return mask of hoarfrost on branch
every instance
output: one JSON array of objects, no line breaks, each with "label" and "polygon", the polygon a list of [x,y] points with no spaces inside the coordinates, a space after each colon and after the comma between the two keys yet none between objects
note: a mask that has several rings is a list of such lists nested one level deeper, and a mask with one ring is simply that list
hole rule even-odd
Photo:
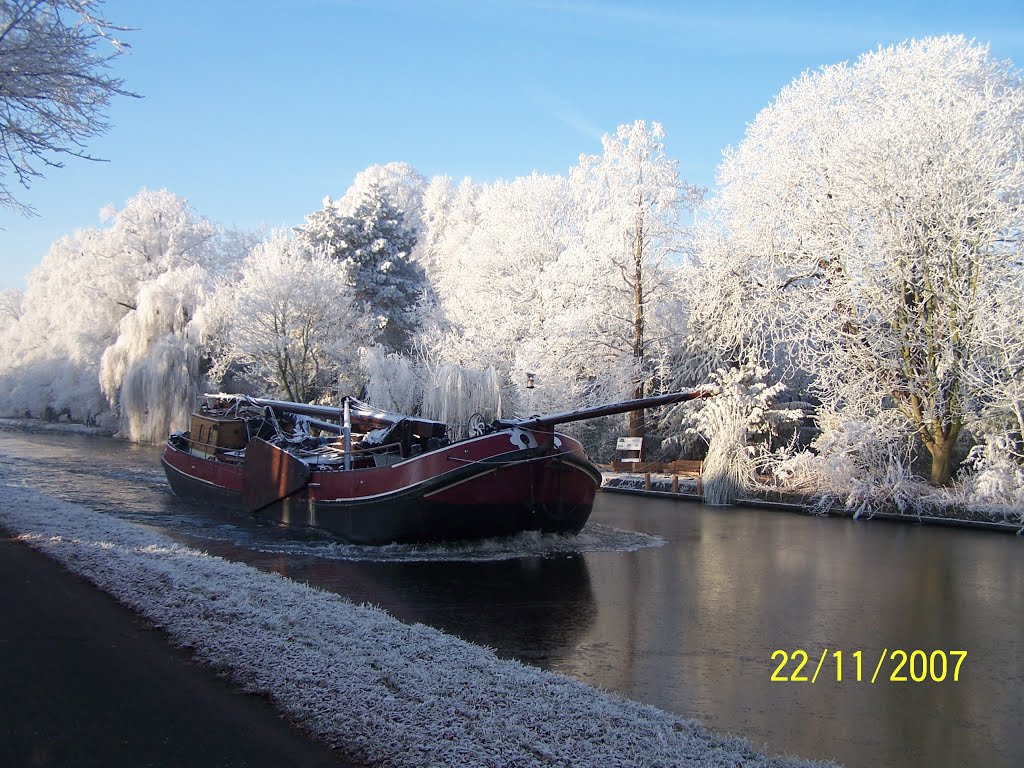
[{"label": "hoarfrost on branch", "polygon": [[109,64],[127,46],[115,36],[128,30],[114,25],[102,15],[101,0],[0,0],[0,187],[0,205],[30,214],[34,211],[16,198],[11,188],[12,180],[26,188],[48,168],[61,168],[65,156],[96,160],[86,152],[86,142],[109,129],[104,116],[113,95],[133,95],[124,89],[122,80],[108,74]]}]

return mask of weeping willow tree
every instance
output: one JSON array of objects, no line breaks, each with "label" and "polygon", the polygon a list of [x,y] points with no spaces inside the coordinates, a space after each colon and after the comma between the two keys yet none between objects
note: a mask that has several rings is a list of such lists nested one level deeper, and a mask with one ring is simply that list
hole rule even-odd
[{"label": "weeping willow tree", "polygon": [[171,430],[184,428],[196,394],[201,373],[202,355],[199,330],[193,320],[208,286],[205,271],[196,265],[187,269],[168,272],[139,290],[137,307],[122,319],[117,340],[103,354],[100,365],[100,383],[105,396],[119,408],[122,432],[134,442],[160,442]]},{"label": "weeping willow tree", "polygon": [[382,347],[375,346],[360,349],[358,361],[366,380],[366,390],[365,399],[372,405],[385,411],[407,414],[419,413],[423,395],[423,383],[422,372],[412,358],[396,353],[388,353]]},{"label": "weeping willow tree", "polygon": [[502,416],[502,394],[499,376],[493,367],[478,370],[455,364],[445,363],[428,364],[424,361],[385,351],[381,346],[361,350],[359,362],[367,381],[367,400],[376,407],[403,413],[414,414],[448,424],[453,436],[465,436],[472,417],[478,413],[486,422]]},{"label": "weeping willow tree", "polygon": [[502,406],[501,388],[496,371],[492,366],[482,370],[474,370],[452,364],[441,364],[433,370],[424,389],[422,413],[425,417],[444,422],[454,431],[465,435],[472,416],[478,413],[487,421],[501,416]]}]

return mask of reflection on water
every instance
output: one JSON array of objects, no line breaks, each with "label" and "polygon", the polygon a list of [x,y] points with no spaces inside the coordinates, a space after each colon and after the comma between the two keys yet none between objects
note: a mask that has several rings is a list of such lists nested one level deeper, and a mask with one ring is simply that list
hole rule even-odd
[{"label": "reflection on water", "polygon": [[[1020,538],[987,533],[801,516],[755,510],[717,510],[693,504],[649,500],[625,502],[605,496],[599,517],[604,522],[657,533],[669,541],[663,548],[589,562],[600,611],[591,636],[602,644],[596,669],[583,653],[560,670],[673,711],[693,714],[714,728],[738,732],[775,750],[815,757],[834,756],[851,765],[1017,765],[1024,748],[1024,570]],[[876,663],[884,650],[968,650],[959,682],[891,682],[894,665],[887,663],[875,684],[869,683]],[[824,650],[830,652],[816,683],[771,682],[773,651],[805,650],[811,660],[804,673],[810,678]],[[847,657],[842,682],[836,680],[835,650]],[[852,653],[863,651],[862,682],[858,683]],[[616,662],[608,667],[608,643],[617,647]]]},{"label": "reflection on water", "polygon": [[344,594],[355,602],[382,606],[402,621],[428,624],[478,644],[493,648],[504,658],[515,658],[540,666],[570,658],[576,646],[590,630],[597,610],[585,558],[578,554],[557,556],[533,557],[488,562],[338,563],[303,559],[299,561],[283,559],[269,566],[293,579],[315,584]]},{"label": "reflection on water", "polygon": [[[238,515],[180,502],[167,491],[154,449],[98,438],[0,432],[0,468],[42,490],[160,528],[178,540],[383,607],[405,621],[419,621],[493,648],[501,655],[550,669],[684,716],[697,717],[716,730],[739,733],[771,751],[838,760],[849,765],[952,766],[1016,766],[1024,749],[1024,570],[1021,538],[988,533],[815,518],[766,511],[714,509],[688,503],[601,494],[587,539],[575,550],[556,542],[518,541],[499,553],[460,549],[365,559],[314,533],[296,534]],[[890,662],[873,685],[869,681],[882,650],[968,650],[958,682],[892,682]],[[829,651],[815,683],[771,682],[773,651],[807,651],[809,678],[824,650]],[[857,681],[852,652],[863,651],[862,682]],[[844,653],[843,680],[837,682],[834,650]]]}]

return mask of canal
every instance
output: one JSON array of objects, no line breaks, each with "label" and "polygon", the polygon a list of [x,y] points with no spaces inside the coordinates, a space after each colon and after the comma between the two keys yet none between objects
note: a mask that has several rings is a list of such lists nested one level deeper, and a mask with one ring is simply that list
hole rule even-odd
[{"label": "canal", "polygon": [[578,541],[524,536],[509,541],[446,547],[354,548],[314,534],[298,536],[233,513],[196,507],[173,498],[164,483],[156,449],[97,437],[37,434],[0,430],[0,468],[30,487],[159,529],[179,541],[383,607],[403,621],[425,623],[514,658],[745,737],[768,752],[835,759],[849,766],[1017,766],[1024,747],[1024,540],[1007,534],[803,516],[775,511],[707,507],[700,504],[609,493],[601,494],[590,524]]}]

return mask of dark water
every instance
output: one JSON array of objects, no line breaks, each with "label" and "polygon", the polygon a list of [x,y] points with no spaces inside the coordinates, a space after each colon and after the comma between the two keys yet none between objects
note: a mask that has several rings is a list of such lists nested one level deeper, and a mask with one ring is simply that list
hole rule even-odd
[{"label": "dark water", "polygon": [[[1011,535],[810,517],[760,510],[715,509],[687,503],[602,493],[589,527],[575,544],[530,538],[454,548],[353,548],[313,534],[298,537],[232,513],[196,508],[169,495],[154,450],[99,438],[0,431],[0,470],[46,492],[159,528],[180,541],[381,606],[402,620],[422,622],[495,649],[499,655],[548,669],[745,737],[770,752],[835,759],[850,766],[1019,766],[1024,758],[1024,540]],[[771,682],[777,651],[806,651],[805,682]],[[882,650],[906,652],[905,682],[890,680],[897,664],[888,660],[870,683]],[[930,656],[936,677],[947,660],[946,680],[913,682],[932,673],[921,662]],[[968,651],[954,683],[955,651]],[[842,651],[842,681],[837,681],[835,651]],[[795,672],[799,657],[779,670],[787,677]],[[855,651],[861,651],[861,682],[857,682]],[[816,682],[809,682],[827,648]]]}]

